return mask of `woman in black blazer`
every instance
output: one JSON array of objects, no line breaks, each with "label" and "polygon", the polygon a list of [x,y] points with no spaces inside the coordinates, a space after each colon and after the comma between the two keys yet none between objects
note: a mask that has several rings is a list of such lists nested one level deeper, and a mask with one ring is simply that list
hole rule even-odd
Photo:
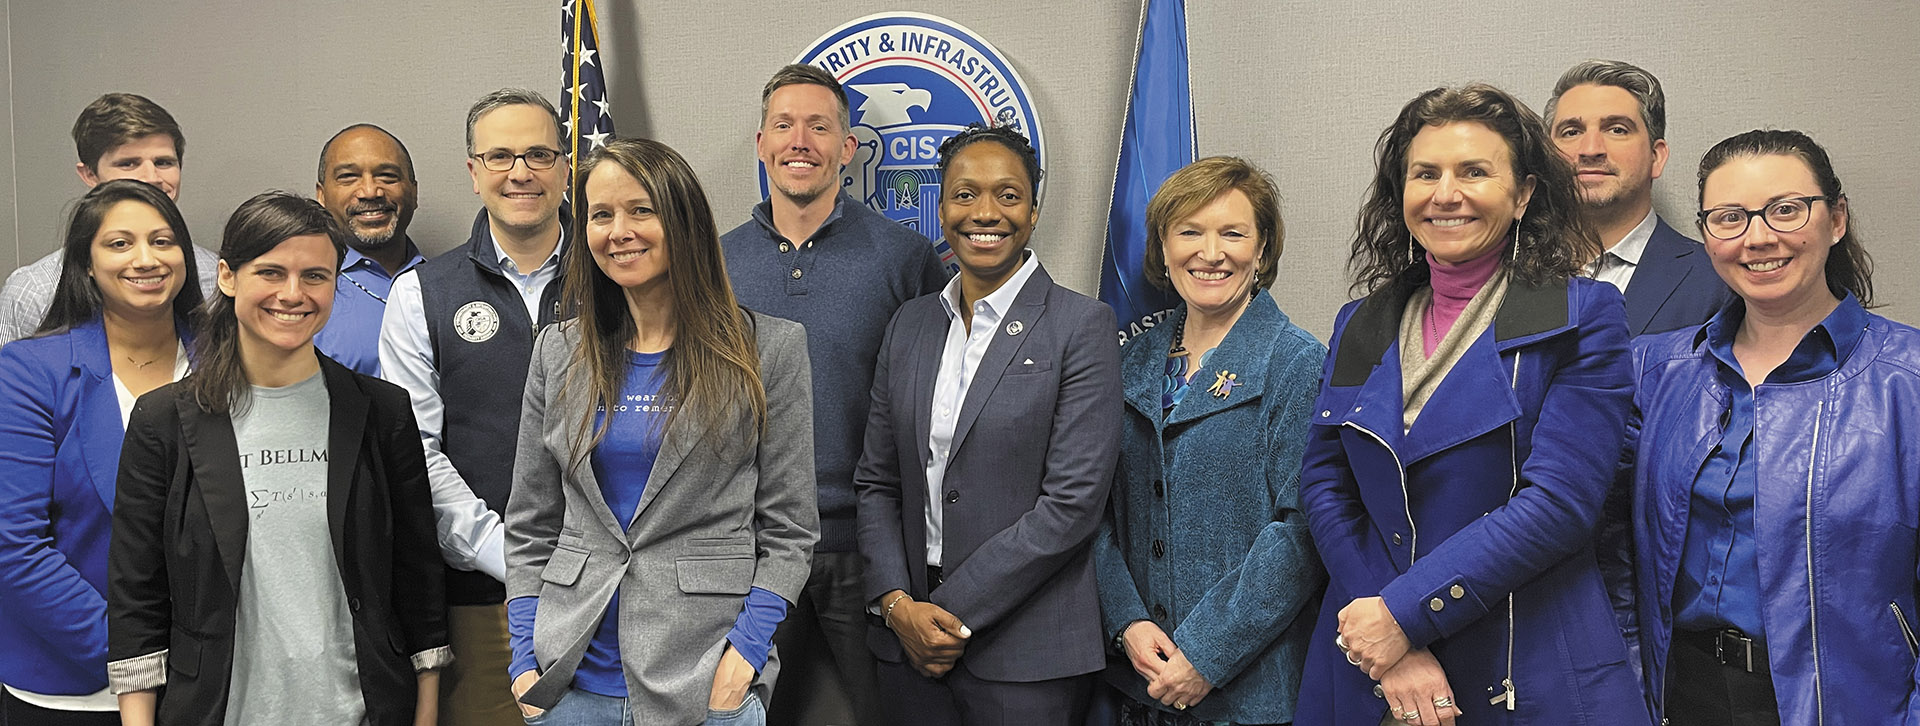
[{"label": "woman in black blazer", "polygon": [[132,414],[120,464],[109,560],[109,678],[127,726],[254,723],[434,724],[438,668],[450,662],[439,557],[421,447],[406,393],[393,385],[352,372],[314,351],[312,338],[328,317],[345,238],[330,215],[314,201],[272,191],[244,202],[227,223],[218,268],[220,293],[206,308],[206,324],[194,344],[198,367],[188,378],[142,396]]}]

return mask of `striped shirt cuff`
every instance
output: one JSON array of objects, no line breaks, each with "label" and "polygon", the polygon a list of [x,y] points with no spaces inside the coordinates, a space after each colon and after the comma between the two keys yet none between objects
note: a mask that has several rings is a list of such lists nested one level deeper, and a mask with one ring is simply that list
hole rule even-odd
[{"label": "striped shirt cuff", "polygon": [[156,689],[165,685],[169,650],[162,650],[133,658],[110,662],[107,665],[110,689],[115,695]]},{"label": "striped shirt cuff", "polygon": [[411,655],[411,664],[416,672],[421,672],[443,668],[453,663],[455,659],[450,646],[441,646]]}]

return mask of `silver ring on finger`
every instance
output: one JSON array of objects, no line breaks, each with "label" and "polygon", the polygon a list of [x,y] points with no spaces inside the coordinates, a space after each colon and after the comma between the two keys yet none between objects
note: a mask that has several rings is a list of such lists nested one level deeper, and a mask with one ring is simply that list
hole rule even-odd
[{"label": "silver ring on finger", "polygon": [[1348,651],[1349,647],[1343,635],[1336,635],[1336,638],[1334,642],[1336,646],[1340,651],[1344,652]]},{"label": "silver ring on finger", "polygon": [[1437,709],[1444,709],[1454,707],[1454,701],[1449,697],[1442,696],[1434,699],[1432,701],[1433,706]]},{"label": "silver ring on finger", "polygon": [[1408,709],[1400,713],[1401,720],[1413,723],[1418,722],[1420,718],[1420,712],[1416,709]]}]

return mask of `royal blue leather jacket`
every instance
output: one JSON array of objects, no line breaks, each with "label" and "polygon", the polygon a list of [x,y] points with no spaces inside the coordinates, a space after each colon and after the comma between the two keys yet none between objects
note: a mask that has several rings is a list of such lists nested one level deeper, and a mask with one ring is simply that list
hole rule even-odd
[{"label": "royal blue leather jacket", "polygon": [[[1827,322],[1862,325],[1865,332],[1853,352],[1829,376],[1799,383],[1763,383],[1754,391],[1755,426],[1750,446],[1758,467],[1755,520],[1766,644],[1782,724],[1920,724],[1914,693],[1916,681],[1915,604],[1920,581],[1916,529],[1920,515],[1920,331],[1865,312],[1850,295]],[[1666,663],[1672,638],[1673,588],[1686,537],[1690,485],[1719,437],[1731,395],[1718,377],[1702,326],[1636,339],[1633,347],[1638,386],[1627,446],[1633,461],[1621,471],[1632,478],[1634,621],[1651,707],[1664,714]]]}]

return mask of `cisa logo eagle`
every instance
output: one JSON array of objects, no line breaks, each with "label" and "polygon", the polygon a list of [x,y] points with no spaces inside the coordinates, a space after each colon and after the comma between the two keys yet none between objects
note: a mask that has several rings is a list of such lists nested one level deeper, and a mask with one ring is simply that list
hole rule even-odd
[{"label": "cisa logo eagle", "polygon": [[[949,271],[957,270],[950,245],[943,240],[937,215],[941,186],[936,164],[939,144],[972,123],[1011,127],[1029,138],[1044,169],[1047,159],[1039,119],[1024,82],[1003,55],[983,39],[956,23],[927,14],[896,12],[866,16],[836,28],[812,43],[794,62],[819,66],[834,75],[847,90],[856,149],[842,171],[842,189],[852,198],[931,239]],[[764,168],[759,172],[762,196],[770,192]]]}]

